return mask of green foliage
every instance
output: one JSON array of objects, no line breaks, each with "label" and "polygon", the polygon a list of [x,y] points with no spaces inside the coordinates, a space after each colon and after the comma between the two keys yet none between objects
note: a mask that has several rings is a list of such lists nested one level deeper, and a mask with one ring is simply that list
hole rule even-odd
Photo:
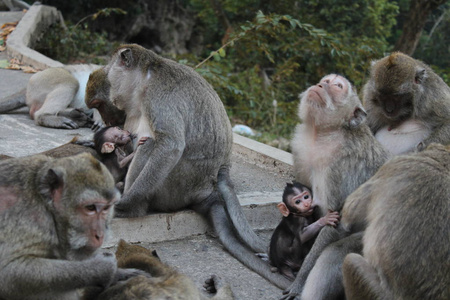
[{"label": "green foliage", "polygon": [[53,58],[63,63],[88,63],[105,64],[107,58],[101,57],[110,54],[118,45],[118,42],[110,42],[107,38],[107,32],[92,32],[86,23],[81,23],[89,18],[94,20],[100,16],[108,16],[113,13],[120,14],[125,14],[124,10],[113,8],[105,8],[100,10],[96,13],[88,16],[82,19],[75,25],[69,24],[63,26],[59,24],[51,27],[37,44],[35,50],[45,55]]},{"label": "green foliage", "polygon": [[[260,10],[251,22],[233,22],[239,13],[238,8],[230,13],[224,9],[234,1],[219,1],[233,25],[234,31],[230,33],[228,40],[224,45],[216,47],[207,58],[197,65],[197,71],[205,77],[219,93],[233,122],[246,124],[260,132],[265,132],[269,135],[283,136],[289,139],[298,120],[297,115],[298,95],[325,75],[333,72],[342,74],[348,78],[359,88],[364,83],[371,59],[381,58],[389,47],[386,39],[390,34],[398,8],[395,4],[385,0],[379,0],[339,1],[290,1],[292,14],[264,13]],[[185,62],[193,66],[198,59],[190,57]],[[212,22],[211,16],[207,15],[208,22]],[[207,9],[200,10],[199,17]],[[248,0],[244,3],[256,2]]]}]

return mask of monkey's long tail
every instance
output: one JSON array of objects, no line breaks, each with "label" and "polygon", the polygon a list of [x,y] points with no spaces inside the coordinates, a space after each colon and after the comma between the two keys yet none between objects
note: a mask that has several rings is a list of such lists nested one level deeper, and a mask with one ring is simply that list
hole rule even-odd
[{"label": "monkey's long tail", "polygon": [[22,107],[26,105],[25,90],[22,90],[22,91],[13,95],[9,97],[4,100],[0,101],[0,113],[5,113]]},{"label": "monkey's long tail", "polygon": [[235,192],[234,187],[231,181],[229,174],[229,167],[224,166],[219,169],[218,176],[218,188],[221,195],[225,202],[227,211],[229,212],[229,215],[233,224],[236,229],[238,234],[243,241],[254,251],[260,253],[264,253],[267,251],[267,247],[261,239],[256,234],[252,229],[249,223],[242,210],[242,208]]},{"label": "monkey's long tail", "polygon": [[280,274],[278,273],[272,273],[268,264],[263,261],[248,249],[242,245],[240,241],[235,236],[228,215],[224,207],[219,201],[215,201],[209,211],[209,216],[216,232],[221,242],[227,250],[229,252],[242,263],[247,267],[252,270],[283,290],[290,286],[291,282]]}]

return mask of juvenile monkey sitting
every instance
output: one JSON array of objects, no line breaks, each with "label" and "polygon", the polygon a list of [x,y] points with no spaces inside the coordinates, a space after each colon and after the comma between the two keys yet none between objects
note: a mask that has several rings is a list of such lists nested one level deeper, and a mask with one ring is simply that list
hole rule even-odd
[{"label": "juvenile monkey sitting", "polygon": [[300,268],[304,259],[310,250],[319,231],[326,225],[337,226],[339,219],[339,213],[330,211],[323,217],[318,219],[314,217],[314,209],[312,193],[310,189],[303,185],[294,181],[292,184],[288,182],[283,192],[282,201],[277,206],[284,218],[276,228],[271,238],[269,253],[269,258],[272,265],[278,269],[280,273],[293,281],[295,278],[295,274]]},{"label": "juvenile monkey sitting", "polygon": [[[124,181],[128,168],[128,167],[134,156],[135,152],[133,148],[133,140],[136,136],[128,131],[115,126],[110,126],[99,129],[94,135],[94,147],[99,156],[102,163],[106,166],[113,176],[116,183],[116,187],[123,192]],[[137,146],[144,144],[148,137],[143,137],[139,139]]]}]

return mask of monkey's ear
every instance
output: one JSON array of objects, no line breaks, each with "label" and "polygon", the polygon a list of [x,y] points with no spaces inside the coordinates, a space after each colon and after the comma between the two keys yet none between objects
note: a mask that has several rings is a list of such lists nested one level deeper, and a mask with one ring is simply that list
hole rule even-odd
[{"label": "monkey's ear", "polygon": [[151,252],[154,257],[159,259],[159,255],[158,255],[156,250],[154,250]]},{"label": "monkey's ear", "polygon": [[119,55],[120,55],[121,63],[128,68],[131,67],[133,61],[133,57],[131,49],[127,48],[120,50]]},{"label": "monkey's ear", "polygon": [[49,201],[58,202],[61,198],[62,194],[62,190],[64,183],[64,171],[57,168],[50,168],[47,172],[43,177],[40,182],[40,191],[42,195],[46,197]]},{"label": "monkey's ear", "polygon": [[101,149],[101,153],[110,153],[114,151],[115,149],[115,143],[110,142],[106,142],[102,145]]},{"label": "monkey's ear", "polygon": [[357,127],[365,121],[367,114],[363,108],[361,107],[356,107],[353,113],[353,115],[350,119],[349,124],[351,128],[355,128]]},{"label": "monkey's ear", "polygon": [[285,203],[281,202],[278,205],[277,203],[277,207],[282,215],[285,217],[287,217],[289,214],[290,213],[288,208],[287,207]]},{"label": "monkey's ear", "polygon": [[417,84],[422,84],[427,75],[426,72],[426,70],[422,68],[417,68],[416,71],[414,82]]}]

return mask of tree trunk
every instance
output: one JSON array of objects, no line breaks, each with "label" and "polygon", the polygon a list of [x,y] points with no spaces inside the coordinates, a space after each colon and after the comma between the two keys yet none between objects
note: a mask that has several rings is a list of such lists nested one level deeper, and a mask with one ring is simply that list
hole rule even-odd
[{"label": "tree trunk", "polygon": [[436,8],[449,0],[411,0],[409,13],[403,26],[402,34],[398,40],[394,48],[395,51],[400,51],[408,55],[412,56],[417,46],[424,27],[430,13]]}]

